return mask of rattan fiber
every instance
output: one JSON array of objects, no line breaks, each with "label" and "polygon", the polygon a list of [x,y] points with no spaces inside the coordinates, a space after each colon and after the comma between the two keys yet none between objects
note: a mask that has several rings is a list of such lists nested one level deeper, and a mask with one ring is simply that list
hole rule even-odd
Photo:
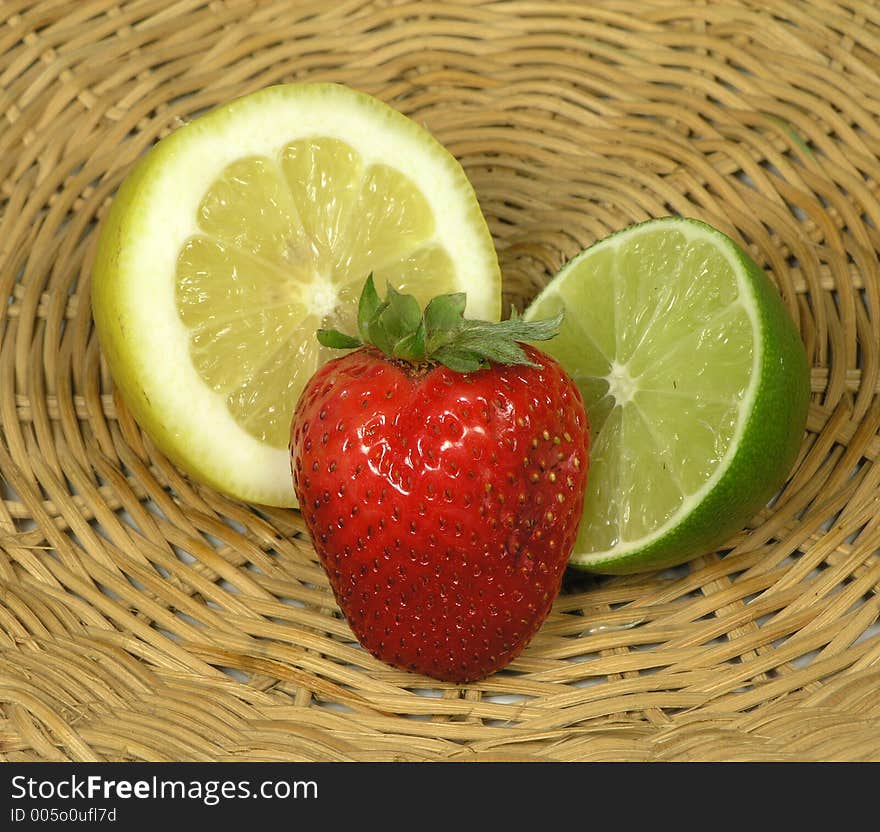
[{"label": "rattan fiber", "polygon": [[[0,758],[7,760],[880,760],[880,639],[877,635],[880,570],[880,402],[878,396],[880,201],[880,10],[869,0],[506,2],[284,2],[269,0],[4,0],[0,5],[0,278],[0,422]],[[737,238],[767,268],[799,325],[812,365],[812,402],[801,456],[781,497],[720,551],[674,571],[621,578],[571,577],[542,631],[512,667],[476,685],[457,687],[390,670],[358,649],[333,600],[296,512],[234,503],[185,479],[156,452],[115,397],[91,324],[88,281],[97,228],[126,170],[156,139],[205,108],[274,82],[329,79],[364,89],[425,124],[462,162],[476,188],[499,251],[507,300],[521,306],[579,248],[631,222],[674,212],[702,218]]]}]

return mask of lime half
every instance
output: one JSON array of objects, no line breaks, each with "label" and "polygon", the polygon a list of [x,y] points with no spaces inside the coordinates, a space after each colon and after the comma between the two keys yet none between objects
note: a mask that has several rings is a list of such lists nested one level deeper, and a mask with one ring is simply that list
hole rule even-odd
[{"label": "lime half", "polygon": [[570,563],[575,567],[603,573],[629,573],[679,564],[718,547],[739,530],[778,492],[792,468],[803,438],[809,397],[809,367],[799,333],[769,277],[728,236],[697,220],[669,217],[633,225],[589,247],[566,265],[525,311],[525,319],[547,317],[565,309],[562,332],[541,347],[559,360],[578,385],[584,397],[592,427],[591,469],[582,522]]}]

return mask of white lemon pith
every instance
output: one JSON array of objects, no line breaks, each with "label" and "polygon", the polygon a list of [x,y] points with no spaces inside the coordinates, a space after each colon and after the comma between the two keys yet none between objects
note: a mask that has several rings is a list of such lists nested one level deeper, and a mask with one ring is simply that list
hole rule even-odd
[{"label": "white lemon pith", "polygon": [[159,142],[123,182],[102,230],[93,276],[93,307],[97,331],[111,372],[134,416],[163,452],[196,478],[240,499],[272,505],[295,506],[287,447],[290,418],[300,392],[319,365],[329,358],[313,335],[323,325],[353,330],[358,296],[367,273],[425,301],[439,292],[468,291],[468,315],[497,321],[500,311],[500,277],[491,238],[471,186],[457,161],[421,127],[376,99],[335,84],[273,86],[207,113]]},{"label": "white lemon pith", "polygon": [[804,429],[808,392],[807,363],[792,323],[766,277],[731,240],[705,224],[679,218],[666,218],[632,226],[595,244],[565,266],[526,310],[525,318],[545,317],[564,308],[566,314],[560,336],[545,346],[572,375],[584,397],[592,427],[591,468],[583,518],[571,564],[597,571],[625,572],[684,561],[704,551],[747,520],[787,473]]}]

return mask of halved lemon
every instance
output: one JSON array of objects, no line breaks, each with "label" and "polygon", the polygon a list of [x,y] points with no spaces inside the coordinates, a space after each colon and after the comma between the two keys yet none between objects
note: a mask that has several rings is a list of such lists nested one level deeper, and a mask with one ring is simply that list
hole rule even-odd
[{"label": "halved lemon", "polygon": [[242,501],[295,507],[288,452],[290,418],[303,386],[328,356],[314,337],[318,327],[353,328],[358,294],[369,272],[381,287],[386,281],[424,302],[440,292],[467,291],[469,317],[497,320],[500,314],[501,280],[493,243],[474,192],[460,164],[428,131],[381,101],[342,85],[322,84],[276,85],[226,104],[190,122],[156,144],[124,179],[102,227],[92,277],[92,303],[96,330],[113,379],[134,417],[160,450],[192,477]]},{"label": "halved lemon", "polygon": [[786,480],[802,445],[810,394],[808,361],[797,328],[768,276],[732,239],[702,221],[668,216],[631,226],[590,246],[562,268],[524,313],[527,320],[566,312],[560,335],[539,346],[558,359],[582,391],[592,427],[590,475],[579,534],[570,560],[571,566],[600,573],[629,573],[679,564],[722,545],[771,499]]}]

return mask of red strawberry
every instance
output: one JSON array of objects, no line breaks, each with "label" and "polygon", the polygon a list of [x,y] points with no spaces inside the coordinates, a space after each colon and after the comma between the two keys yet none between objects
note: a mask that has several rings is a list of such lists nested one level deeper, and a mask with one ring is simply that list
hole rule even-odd
[{"label": "red strawberry", "polygon": [[439,296],[422,313],[415,299],[390,289],[382,302],[368,278],[359,307],[360,340],[322,329],[318,337],[325,345],[357,349],[324,365],[307,385],[291,421],[292,476],[303,517],[341,609],[361,645],[388,664],[454,682],[478,680],[504,667],[521,652],[545,619],[558,592],[580,520],[588,467],[589,428],[581,396],[569,377],[550,356],[516,342],[546,339],[558,331],[559,320],[529,323],[516,318],[497,324],[462,319],[465,299],[461,294]]}]

